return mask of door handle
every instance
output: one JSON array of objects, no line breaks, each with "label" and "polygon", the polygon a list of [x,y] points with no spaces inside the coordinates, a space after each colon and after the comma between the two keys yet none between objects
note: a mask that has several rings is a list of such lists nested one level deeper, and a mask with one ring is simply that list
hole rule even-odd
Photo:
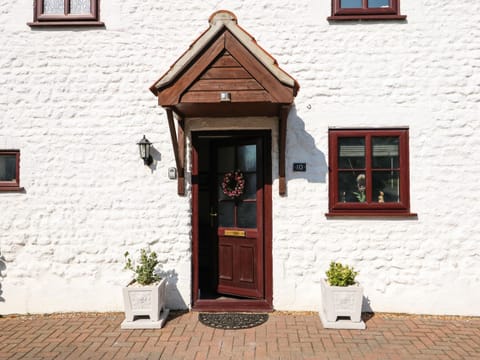
[{"label": "door handle", "polygon": [[210,210],[209,216],[210,215],[211,217],[215,217],[219,215],[215,212],[214,211],[213,206]]},{"label": "door handle", "polygon": [[219,215],[215,212],[214,211],[212,207],[209,214],[210,216],[210,226],[212,229],[215,225],[215,221],[214,219]]}]

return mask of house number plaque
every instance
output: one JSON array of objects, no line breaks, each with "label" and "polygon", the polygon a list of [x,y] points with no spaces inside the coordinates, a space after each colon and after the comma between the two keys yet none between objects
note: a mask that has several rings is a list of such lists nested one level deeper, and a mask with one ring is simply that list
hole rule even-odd
[{"label": "house number plaque", "polygon": [[306,170],[306,163],[293,163],[293,171],[296,172],[305,172]]},{"label": "house number plaque", "polygon": [[242,237],[245,237],[246,235],[245,231],[237,230],[225,230],[224,232],[224,236]]}]

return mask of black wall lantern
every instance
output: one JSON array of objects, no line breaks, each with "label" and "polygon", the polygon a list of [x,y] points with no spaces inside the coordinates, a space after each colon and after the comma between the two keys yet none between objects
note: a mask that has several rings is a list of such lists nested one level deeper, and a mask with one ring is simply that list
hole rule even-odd
[{"label": "black wall lantern", "polygon": [[144,160],[144,164],[146,165],[150,165],[153,161],[153,159],[150,153],[150,151],[152,144],[144,135],[143,138],[136,144],[140,147],[139,148],[140,157]]}]

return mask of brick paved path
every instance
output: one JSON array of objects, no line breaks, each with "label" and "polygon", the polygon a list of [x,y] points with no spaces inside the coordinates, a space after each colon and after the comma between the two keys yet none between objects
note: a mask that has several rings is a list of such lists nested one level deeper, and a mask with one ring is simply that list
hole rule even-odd
[{"label": "brick paved path", "polygon": [[324,330],[317,315],[313,313],[272,313],[267,323],[253,329],[228,331],[209,328],[197,321],[198,313],[173,312],[163,330],[119,330],[123,315],[118,313],[82,314],[61,314],[45,316],[0,317],[0,359],[196,359],[390,359],[480,359],[480,318],[468,318],[450,317],[446,318],[377,314],[367,321],[367,330]]}]

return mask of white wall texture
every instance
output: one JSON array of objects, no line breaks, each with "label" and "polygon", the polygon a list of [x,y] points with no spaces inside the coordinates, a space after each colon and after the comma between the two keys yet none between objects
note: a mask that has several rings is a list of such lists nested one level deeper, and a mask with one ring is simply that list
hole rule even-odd
[{"label": "white wall texture", "polygon": [[[408,16],[405,22],[361,22],[329,23],[330,1],[307,0],[303,1],[225,0],[207,1],[101,0],[101,17],[106,29],[32,29],[25,24],[32,20],[32,0],[0,2],[0,147],[21,149],[21,185],[25,187],[25,193],[0,193],[0,251],[5,265],[0,265],[0,314],[70,311],[122,311],[121,288],[132,275],[123,269],[123,253],[148,245],[160,254],[162,271],[169,275],[168,305],[173,308],[190,307],[191,283],[191,213],[189,191],[185,198],[176,195],[176,181],[168,180],[167,169],[175,165],[165,115],[148,89],[208,26],[208,18],[215,10],[228,9],[237,15],[240,25],[277,59],[281,67],[298,80],[301,88],[289,118],[287,146],[288,196],[278,197],[278,150],[274,142],[273,254],[274,308],[281,310],[319,310],[320,280],[331,259],[349,263],[360,271],[359,278],[372,310],[414,313],[480,315],[480,120],[480,2],[476,0],[443,1],[423,0],[401,0],[402,13]],[[389,127],[408,126],[410,130],[411,210],[419,215],[411,219],[327,219],[328,201],[328,127]],[[145,133],[158,152],[151,171],[138,157],[136,143]],[[291,173],[292,162],[307,162],[307,173]],[[270,126],[276,135],[275,121],[269,121]]]}]

